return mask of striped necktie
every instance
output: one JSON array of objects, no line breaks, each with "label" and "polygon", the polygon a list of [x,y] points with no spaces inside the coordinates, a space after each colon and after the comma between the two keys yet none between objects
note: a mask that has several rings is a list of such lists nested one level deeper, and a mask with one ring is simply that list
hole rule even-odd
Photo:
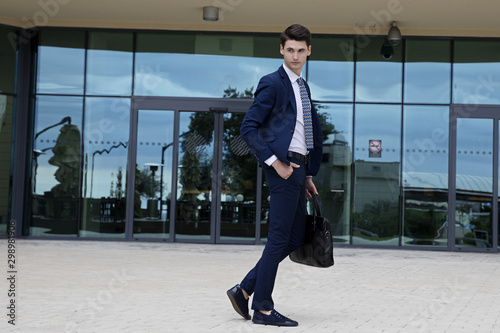
[{"label": "striped necktie", "polygon": [[313,149],[313,129],[312,122],[311,103],[303,80],[300,76],[297,80],[299,86],[301,99],[303,111],[303,117],[304,127],[306,146],[308,150]]}]

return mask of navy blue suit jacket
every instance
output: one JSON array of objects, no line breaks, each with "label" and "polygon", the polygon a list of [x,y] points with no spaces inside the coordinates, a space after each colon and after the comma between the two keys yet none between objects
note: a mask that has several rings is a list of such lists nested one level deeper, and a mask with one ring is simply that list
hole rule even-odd
[{"label": "navy blue suit jacket", "polygon": [[[296,124],[296,105],[294,92],[289,77],[281,65],[278,70],[261,78],[255,93],[254,100],[243,121],[240,130],[240,134],[258,160],[261,166],[268,166],[263,162],[275,154],[283,162],[289,165],[287,154]],[[307,174],[315,176],[319,170],[321,162],[323,141],[320,120],[313,105],[312,112],[314,143],[314,148],[308,155]],[[306,82],[305,85],[310,97],[310,91]]]}]

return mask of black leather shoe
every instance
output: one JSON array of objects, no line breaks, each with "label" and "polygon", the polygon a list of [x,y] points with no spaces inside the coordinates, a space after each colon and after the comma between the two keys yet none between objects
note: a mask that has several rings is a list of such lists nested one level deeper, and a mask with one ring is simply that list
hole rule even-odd
[{"label": "black leather shoe", "polygon": [[288,318],[282,315],[273,309],[269,315],[264,314],[259,311],[254,311],[252,322],[256,324],[270,325],[279,326],[298,326],[298,322]]},{"label": "black leather shoe", "polygon": [[235,311],[247,320],[251,319],[248,308],[248,299],[245,299],[242,289],[239,284],[237,285],[227,291],[227,294],[230,300]]}]

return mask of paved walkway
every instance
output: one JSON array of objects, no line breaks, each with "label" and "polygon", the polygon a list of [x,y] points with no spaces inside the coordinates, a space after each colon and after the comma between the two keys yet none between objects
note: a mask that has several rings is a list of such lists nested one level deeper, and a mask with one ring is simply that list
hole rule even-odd
[{"label": "paved walkway", "polygon": [[[343,248],[335,249],[336,266],[328,269],[310,268],[293,263],[287,259],[280,266],[274,296],[278,311],[300,322],[297,328],[283,328],[259,326],[246,321],[234,312],[225,293],[227,289],[238,283],[260,256],[263,246],[211,245],[160,243],[17,240],[16,311],[16,326],[9,325],[7,314],[9,281],[3,278],[0,284],[0,302],[3,313],[1,317],[0,332],[152,332],[156,333],[171,332],[384,332],[500,332],[500,254],[489,254]],[[7,278],[7,240],[0,240],[0,246]]]}]

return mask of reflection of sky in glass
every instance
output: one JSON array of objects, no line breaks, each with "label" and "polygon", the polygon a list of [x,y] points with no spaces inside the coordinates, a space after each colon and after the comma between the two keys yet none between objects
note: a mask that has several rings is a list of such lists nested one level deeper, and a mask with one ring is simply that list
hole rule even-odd
[{"label": "reflection of sky in glass", "polygon": [[[135,95],[198,97],[221,97],[224,90],[230,86],[241,91],[251,87],[255,89],[260,77],[277,69],[284,61],[280,58],[273,58],[219,55],[168,53],[151,53],[137,52],[136,57]],[[37,93],[83,94],[85,50],[79,48],[38,46],[38,54]],[[462,104],[500,104],[500,67],[498,62],[454,63],[453,68],[453,102]],[[95,50],[89,49],[87,68],[87,94],[130,95],[131,90],[132,52]],[[401,102],[401,93],[402,63],[375,61],[359,61],[356,65],[356,101],[369,102]],[[405,66],[405,103],[449,103],[450,75],[451,65],[447,63],[417,62],[407,62]],[[352,101],[353,62],[321,61],[312,60],[308,64],[309,75],[308,80],[311,87],[313,99],[328,101]]]},{"label": "reflection of sky in glass", "polygon": [[[365,160],[373,162],[400,162],[400,143],[401,111],[401,106],[395,105],[372,105],[362,104],[356,106],[355,113],[355,153],[354,151],[355,160]],[[369,158],[369,140],[382,140],[382,158]]]},{"label": "reflection of sky in glass", "polygon": [[[110,193],[111,185],[112,180],[116,185],[116,176],[120,167],[123,174],[122,185],[124,190],[126,186],[127,158],[128,147],[129,127],[130,99],[118,98],[106,98],[96,97],[92,98],[86,98],[85,113],[84,150],[84,157],[87,161],[84,167],[83,197],[92,195],[93,198],[108,197]],[[127,148],[123,147],[120,143],[127,144]]]},{"label": "reflection of sky in glass", "polygon": [[312,100],[331,101],[353,101],[354,63],[351,62],[317,61],[308,61],[308,83],[311,89]]},{"label": "reflection of sky in glass", "polygon": [[37,92],[42,93],[71,94],[83,94],[84,74],[84,63],[85,49],[64,48],[58,47],[40,46],[38,49],[38,61]]},{"label": "reflection of sky in glass", "polygon": [[86,94],[97,95],[131,95],[132,85],[132,65],[133,57],[131,52],[108,51],[98,50],[88,50],[87,61],[87,69]]},{"label": "reflection of sky in glass", "polygon": [[[145,163],[151,163],[162,164],[162,156],[163,158],[163,167],[159,166],[159,168],[155,175],[158,180],[161,178],[161,169],[163,168],[163,198],[171,192],[172,188],[171,184],[172,166],[174,116],[174,111],[152,110],[139,110],[138,130],[137,151],[137,167],[141,170],[145,169]],[[163,151],[164,146],[168,147]]]},{"label": "reflection of sky in glass", "polygon": [[500,104],[500,63],[457,63],[453,65],[453,102],[460,104]]},{"label": "reflection of sky in glass", "polygon": [[231,87],[243,91],[252,87],[255,89],[260,78],[264,75],[276,70],[283,63],[283,59],[276,59],[195,54],[136,53],[136,73],[134,95],[190,97],[222,97],[225,89]]},{"label": "reflection of sky in glass", "polygon": [[322,114],[326,115],[326,123],[334,125],[334,131],[338,133],[328,135],[328,137],[324,137],[323,140],[325,145],[334,143],[334,140],[338,142],[334,144],[352,146],[352,134],[353,124],[352,113],[353,108],[352,104],[337,104],[315,103],[315,107],[317,108],[318,114]]},{"label": "reflection of sky in glass", "polygon": [[450,103],[451,67],[451,63],[433,63],[425,62],[419,63],[417,62],[405,63],[405,87],[404,98],[406,103],[439,103],[448,104]]},{"label": "reflection of sky in glass", "polygon": [[382,62],[366,62],[358,62],[356,66],[356,101],[363,102],[401,102],[402,88],[402,63]]},{"label": "reflection of sky in glass", "polygon": [[[66,117],[71,117],[71,124],[76,126],[81,130],[82,124],[83,97],[77,97],[39,96],[36,100],[35,134],[40,132],[49,127],[59,123]],[[34,144],[34,150],[44,151],[44,153],[38,156],[37,161],[36,190],[37,194],[42,194],[46,191],[50,191],[55,185],[59,184],[54,175],[58,168],[48,163],[49,159],[55,155],[50,148],[54,147],[63,124],[61,124],[49,129],[38,136]]]},{"label": "reflection of sky in glass", "polygon": [[[405,106],[403,119],[404,123],[403,134],[404,132],[403,145],[403,171],[411,173],[415,172],[436,173],[448,174],[448,140],[449,122],[448,117],[449,111],[449,107],[434,106]],[[437,184],[429,184],[430,187]],[[408,177],[408,173],[404,177]]]},{"label": "reflection of sky in glass", "polygon": [[459,119],[457,123],[457,156],[456,171],[457,175],[466,175],[479,176],[492,178],[493,160],[493,119]]}]

